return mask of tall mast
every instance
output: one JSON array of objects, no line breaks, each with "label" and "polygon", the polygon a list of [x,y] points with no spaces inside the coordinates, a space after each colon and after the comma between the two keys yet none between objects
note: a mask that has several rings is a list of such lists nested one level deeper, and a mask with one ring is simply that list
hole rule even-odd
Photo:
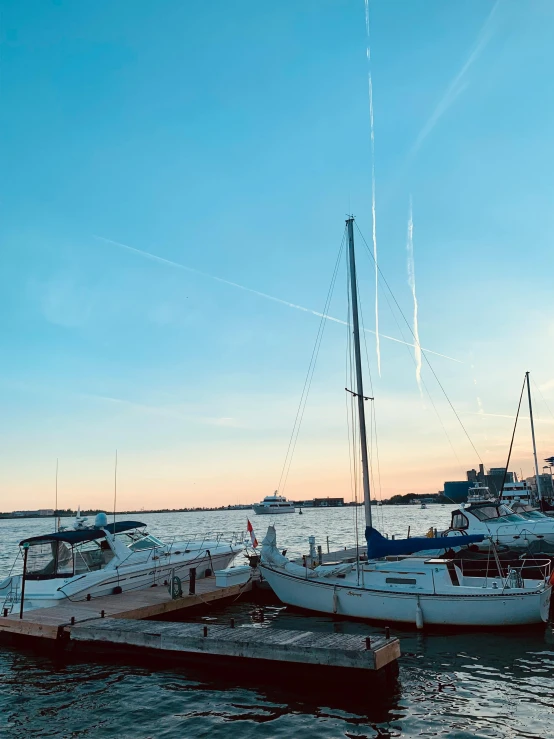
[{"label": "tall mast", "polygon": [[537,488],[537,492],[539,500],[542,500],[542,492],[538,468],[538,464],[533,417],[531,395],[530,389],[529,374],[529,370],[526,373],[526,378],[528,394],[528,399],[530,418],[532,438],[534,459],[536,479]]},{"label": "tall mast", "polygon": [[349,260],[351,291],[355,360],[357,385],[356,394],[357,399],[363,475],[364,505],[366,526],[372,527],[372,520],[370,498],[370,487],[366,429],[361,354],[358,308],[357,284],[353,228],[354,217],[350,217],[347,221],[349,249]]}]

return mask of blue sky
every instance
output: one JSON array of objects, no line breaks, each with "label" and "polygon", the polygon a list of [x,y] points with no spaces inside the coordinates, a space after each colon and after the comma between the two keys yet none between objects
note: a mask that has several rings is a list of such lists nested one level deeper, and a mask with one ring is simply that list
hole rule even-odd
[{"label": "blue sky", "polygon": [[[52,505],[55,459],[60,459],[60,505],[110,505],[115,448],[119,449],[121,506],[210,504],[255,500],[276,488],[318,324],[318,317],[205,276],[210,275],[321,312],[349,210],[371,245],[371,157],[364,1],[202,3],[123,1],[85,3],[1,1],[0,180],[2,266],[0,284],[1,509]],[[421,345],[460,361],[428,356],[487,466],[503,464],[523,373],[530,369],[536,382],[537,432],[541,457],[554,454],[554,403],[552,279],[554,99],[551,94],[554,9],[550,0],[446,3],[441,0],[374,0],[369,3],[375,129],[376,231],[380,265],[409,321],[412,315],[406,248],[409,197],[413,199],[415,269]],[[412,350],[382,338],[382,377],[377,378],[374,337],[367,335],[378,417],[382,494],[435,491],[479,462],[425,364],[422,373],[442,421],[416,384]],[[344,400],[345,326],[328,324],[285,495],[302,499],[318,493],[350,495]],[[365,326],[375,328],[373,267],[360,241],[359,268]],[[531,475],[530,439],[525,420],[517,434],[515,468]],[[402,337],[380,286],[380,331]],[[344,271],[340,272],[330,312],[345,320]],[[149,258],[111,242],[127,245],[199,272]]]}]

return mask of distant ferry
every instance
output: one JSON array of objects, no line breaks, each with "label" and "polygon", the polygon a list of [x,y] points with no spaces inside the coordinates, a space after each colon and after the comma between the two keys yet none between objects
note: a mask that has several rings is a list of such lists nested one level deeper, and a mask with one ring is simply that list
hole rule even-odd
[{"label": "distant ferry", "polygon": [[293,503],[286,500],[286,498],[277,494],[277,490],[272,496],[266,496],[262,502],[253,506],[254,512],[257,514],[276,514],[293,513],[296,511]]},{"label": "distant ferry", "polygon": [[511,483],[506,483],[503,488],[502,495],[502,502],[510,506],[516,503],[526,504],[529,505],[533,503],[532,496],[532,489],[528,486],[526,481],[518,481]]}]

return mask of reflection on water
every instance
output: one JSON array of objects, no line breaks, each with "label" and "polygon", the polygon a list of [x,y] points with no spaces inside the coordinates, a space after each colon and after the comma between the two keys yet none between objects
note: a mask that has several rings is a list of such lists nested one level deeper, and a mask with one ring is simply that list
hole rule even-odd
[{"label": "reflection on water", "polygon": [[[63,659],[0,646],[0,736],[12,739],[23,737],[75,737],[152,739],[282,737],[336,738],[437,736],[448,737],[525,737],[544,738],[554,736],[554,638],[550,628],[500,633],[427,631],[423,634],[393,629],[401,639],[403,654],[398,675],[385,680],[371,676],[336,678],[316,672],[281,671],[273,667],[239,669],[235,666],[161,665],[149,662],[132,663],[128,657],[117,662],[76,656]],[[234,616],[238,628],[290,628],[370,634],[383,631],[367,624],[305,614],[284,608],[268,595],[261,603],[240,601],[223,608],[219,606],[193,616],[223,622]],[[314,532],[322,544],[328,534],[335,542],[353,543],[352,510],[309,511],[302,516],[285,516],[276,523],[281,545],[295,553],[306,552],[308,535]],[[153,534],[164,536],[195,530],[244,528],[245,512],[199,514],[144,516]],[[410,524],[414,533],[423,533],[430,525],[447,526],[450,508],[430,507],[426,510],[399,507],[382,509],[384,531],[403,535]],[[20,538],[49,530],[45,521],[0,522],[0,562],[4,572]],[[260,539],[268,521],[249,513]]]}]

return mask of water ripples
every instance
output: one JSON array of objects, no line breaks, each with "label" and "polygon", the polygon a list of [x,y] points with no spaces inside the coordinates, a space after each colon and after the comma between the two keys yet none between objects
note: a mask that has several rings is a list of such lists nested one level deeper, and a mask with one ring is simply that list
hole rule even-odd
[{"label": "water ripples", "polygon": [[[172,668],[147,661],[136,664],[71,656],[62,658],[0,646],[0,736],[4,739],[114,739],[201,739],[252,739],[302,737],[308,739],[422,737],[545,739],[554,735],[554,637],[551,628],[541,628],[494,633],[428,630],[424,634],[393,628],[403,644],[398,676],[386,680],[373,676],[350,679],[349,685],[317,674],[276,673],[273,668],[240,670],[230,667],[180,665]],[[313,631],[369,634],[381,632],[374,626],[322,616],[307,616],[283,607],[269,598],[261,603],[239,601],[223,609],[217,606],[197,617],[225,623],[232,616],[241,628],[307,628]],[[327,536],[348,546],[354,542],[352,509],[326,510],[281,517],[277,523],[279,543],[295,555],[307,551],[307,536],[314,532],[323,545]],[[246,515],[250,516],[260,540],[268,521],[249,512],[210,513],[140,516],[154,534],[171,536],[196,530],[244,528]],[[408,507],[386,508],[379,512],[385,532],[405,535],[408,524],[414,533],[424,533],[429,526],[446,527],[450,517],[450,507],[430,507],[423,511]],[[1,521],[0,526],[0,578],[11,566],[19,538],[48,531],[48,521]]]}]

